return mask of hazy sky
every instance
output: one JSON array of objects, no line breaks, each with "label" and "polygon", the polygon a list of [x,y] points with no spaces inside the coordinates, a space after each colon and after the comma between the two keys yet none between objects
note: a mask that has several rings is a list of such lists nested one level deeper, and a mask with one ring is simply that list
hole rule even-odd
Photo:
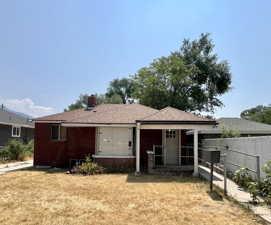
[{"label": "hazy sky", "polygon": [[184,38],[196,39],[202,32],[209,32],[216,45],[215,49],[221,60],[229,60],[233,77],[233,90],[222,97],[225,107],[216,110],[216,117],[226,116],[237,117],[242,110],[261,104],[271,104],[271,80],[270,75],[271,55],[271,1],[235,1],[214,1],[148,0],[96,0],[69,0],[9,0],[0,2],[0,85],[0,102],[13,109],[36,116],[62,111],[69,104],[75,101],[80,93],[104,93],[110,81],[115,78],[126,77],[134,73],[142,67],[147,65],[155,58],[168,55],[172,51],[177,50]]}]

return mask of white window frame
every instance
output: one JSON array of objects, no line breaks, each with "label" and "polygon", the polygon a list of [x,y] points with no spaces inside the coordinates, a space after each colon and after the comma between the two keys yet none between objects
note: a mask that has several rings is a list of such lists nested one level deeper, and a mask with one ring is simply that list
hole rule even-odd
[{"label": "white window frame", "polygon": [[[66,136],[63,140],[61,137],[61,130],[62,126],[57,124],[58,125],[52,125],[50,129],[51,131],[51,138],[50,136],[52,142],[53,141],[66,141],[67,137],[67,133]],[[57,126],[58,128],[58,138],[56,139],[52,139],[52,128],[53,126]]]},{"label": "white window frame", "polygon": [[[12,137],[21,137],[21,128],[22,127],[13,125],[12,127],[11,134]],[[16,134],[13,133],[14,127],[16,130]],[[18,135],[17,133],[18,130]]]}]

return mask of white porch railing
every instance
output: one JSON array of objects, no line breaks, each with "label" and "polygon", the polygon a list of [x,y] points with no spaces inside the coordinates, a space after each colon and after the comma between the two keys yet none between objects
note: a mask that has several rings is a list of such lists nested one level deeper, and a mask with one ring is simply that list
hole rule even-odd
[{"label": "white porch railing", "polygon": [[194,157],[193,150],[194,150],[193,146],[181,146],[181,148],[176,149],[176,158],[175,163],[169,163],[168,160],[168,155],[166,149],[161,145],[154,145],[153,147],[154,167],[179,167],[190,166],[194,165]]}]

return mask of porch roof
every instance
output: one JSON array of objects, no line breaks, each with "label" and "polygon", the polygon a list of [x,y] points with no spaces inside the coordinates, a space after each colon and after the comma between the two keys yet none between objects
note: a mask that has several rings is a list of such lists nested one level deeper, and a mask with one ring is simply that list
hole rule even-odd
[{"label": "porch roof", "polygon": [[157,112],[142,119],[136,121],[145,124],[208,124],[213,125],[217,124],[215,120],[213,120],[194,115],[194,114],[170,107],[167,107]]}]

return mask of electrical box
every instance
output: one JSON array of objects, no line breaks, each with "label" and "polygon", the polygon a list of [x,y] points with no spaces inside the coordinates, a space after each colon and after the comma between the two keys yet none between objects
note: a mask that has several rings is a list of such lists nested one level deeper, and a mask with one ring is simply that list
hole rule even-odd
[{"label": "electrical box", "polygon": [[206,161],[212,163],[219,163],[220,161],[220,151],[216,150],[204,150],[203,152],[202,150],[202,155],[203,161]]}]

